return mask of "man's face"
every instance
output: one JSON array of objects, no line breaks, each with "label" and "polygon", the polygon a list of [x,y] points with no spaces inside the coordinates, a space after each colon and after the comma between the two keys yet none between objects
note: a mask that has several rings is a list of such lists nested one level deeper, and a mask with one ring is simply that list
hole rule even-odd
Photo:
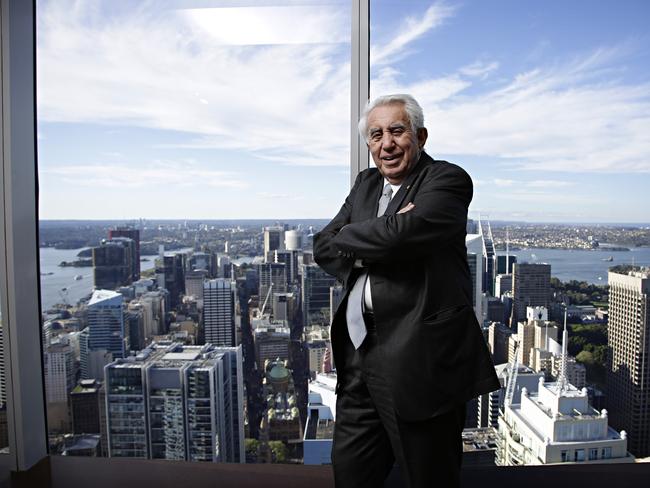
[{"label": "man's face", "polygon": [[427,139],[427,131],[423,128],[418,130],[417,134],[413,133],[404,105],[400,103],[394,103],[375,107],[368,115],[368,131],[369,135],[368,146],[374,161],[381,174],[392,184],[401,184],[418,160],[420,151]]}]

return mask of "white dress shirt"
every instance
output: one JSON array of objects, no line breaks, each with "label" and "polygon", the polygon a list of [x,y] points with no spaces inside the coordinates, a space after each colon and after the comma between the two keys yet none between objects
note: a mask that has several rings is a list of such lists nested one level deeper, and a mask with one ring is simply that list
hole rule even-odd
[{"label": "white dress shirt", "polygon": [[[368,276],[365,281],[364,296],[364,312],[372,312],[373,309],[370,280]],[[389,183],[387,179],[384,178],[384,188],[386,184],[390,184],[392,190],[392,194],[391,199],[395,196],[399,189],[400,189],[401,185],[394,185]],[[361,262],[358,258],[355,262],[354,267],[363,267]],[[368,275],[366,273],[358,279],[362,279],[362,277]]]}]

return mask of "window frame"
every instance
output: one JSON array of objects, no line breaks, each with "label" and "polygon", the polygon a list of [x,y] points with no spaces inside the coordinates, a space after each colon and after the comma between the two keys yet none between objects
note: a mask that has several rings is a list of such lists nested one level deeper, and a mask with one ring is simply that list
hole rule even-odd
[{"label": "window frame", "polygon": [[[1,55],[2,159],[0,163],[0,186],[2,193],[0,200],[0,277],[0,305],[4,313],[8,428],[9,432],[9,455],[0,455],[0,481],[7,477],[10,471],[26,471],[48,455],[48,443],[41,336],[39,243],[38,238],[38,189],[36,119],[36,0],[0,0],[1,34]],[[351,0],[351,116],[350,187],[359,172],[369,167],[369,154],[364,140],[359,136],[356,123],[367,102],[369,94],[369,0]]]}]

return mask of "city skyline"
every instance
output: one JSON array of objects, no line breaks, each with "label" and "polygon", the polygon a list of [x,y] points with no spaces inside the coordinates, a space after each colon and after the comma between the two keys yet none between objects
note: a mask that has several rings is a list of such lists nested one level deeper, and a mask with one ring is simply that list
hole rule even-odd
[{"label": "city skyline", "polygon": [[[38,6],[38,131],[41,215],[43,219],[253,219],[332,218],[349,188],[350,2],[248,2],[245,8],[231,2],[218,2],[225,8],[206,8],[206,2],[173,1],[125,7],[113,4],[39,1]],[[539,6],[503,1],[496,4],[421,1],[403,2],[399,13],[380,0],[371,2],[371,94],[408,90],[422,102],[429,131],[428,153],[462,165],[474,178],[475,196],[470,212],[488,214],[494,221],[647,223],[644,211],[648,203],[643,176],[650,172],[648,73],[649,41],[644,27],[650,7],[642,2],[613,3],[549,2]],[[254,37],[243,38],[236,25],[257,25]],[[288,17],[301,28],[287,29]]]}]

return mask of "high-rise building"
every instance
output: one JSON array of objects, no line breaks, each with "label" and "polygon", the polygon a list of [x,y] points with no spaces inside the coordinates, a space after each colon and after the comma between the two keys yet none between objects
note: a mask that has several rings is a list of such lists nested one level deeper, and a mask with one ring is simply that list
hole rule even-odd
[{"label": "high-rise building", "polygon": [[284,263],[286,267],[286,274],[287,284],[291,285],[295,283],[298,279],[298,266],[298,256],[299,252],[295,250],[276,250],[274,253],[274,257],[273,262],[278,263]]},{"label": "high-rise building", "polygon": [[286,360],[290,359],[289,347],[290,339],[290,329],[285,326],[286,322],[269,322],[267,317],[259,319],[253,319],[252,326],[257,368],[260,369],[264,367],[266,360],[273,360],[277,359]]},{"label": "high-rise building", "polygon": [[125,357],[129,349],[127,328],[125,324],[122,295],[116,292],[108,290],[95,290],[87,306],[88,316],[88,350],[104,350],[112,354],[113,359]]},{"label": "high-rise building", "polygon": [[551,265],[546,264],[515,263],[513,275],[513,318],[515,323],[526,319],[526,308],[529,307],[541,306],[549,308],[550,296]]},{"label": "high-rise building", "polygon": [[68,403],[68,394],[74,388],[77,374],[74,351],[72,345],[65,343],[52,343],[44,353],[44,370],[48,425],[50,432],[68,432],[70,427],[70,421]]},{"label": "high-rise building", "polygon": [[609,314],[607,330],[609,355],[607,369],[607,403],[612,425],[618,429],[624,429],[629,435],[628,442],[629,450],[638,457],[650,456],[650,269],[646,268],[624,274],[609,272]]},{"label": "high-rise building", "polygon": [[216,462],[244,462],[243,380],[241,348],[219,347],[208,344],[203,346],[161,345],[155,343],[135,357],[119,360],[106,367],[106,390],[108,450],[110,457],[134,457]]},{"label": "high-rise building", "polygon": [[108,235],[109,239],[112,239],[120,237],[129,238],[133,240],[135,245],[135,257],[133,260],[133,281],[140,279],[141,264],[140,245],[140,230],[130,227],[118,227],[115,229],[110,229]]},{"label": "high-rise building", "polygon": [[220,346],[226,346],[230,347],[235,346],[235,318],[236,286],[235,282],[228,279],[219,278],[205,281],[203,286],[204,306],[203,314],[205,342]]},{"label": "high-rise building", "polygon": [[490,222],[479,220],[479,232],[482,236],[482,243],[483,247],[482,251],[483,257],[483,291],[493,296],[494,296],[494,285],[497,268],[497,261],[493,241],[493,237]]},{"label": "high-rise building", "polygon": [[302,285],[301,289],[302,293],[303,318],[305,326],[316,325],[329,325],[331,321],[330,312],[330,288],[335,284],[336,279],[327,273],[317,265],[303,265],[301,270],[302,280]]},{"label": "high-rise building", "polygon": [[503,255],[497,255],[497,266],[496,271],[497,275],[500,274],[511,274],[513,269],[513,265],[517,262],[517,256],[509,254]]},{"label": "high-rise building", "polygon": [[169,293],[170,308],[176,309],[181,303],[181,296],[185,291],[185,281],[184,276],[185,272],[186,254],[182,253],[165,253],[162,261],[163,269],[157,269],[157,274],[162,276],[163,286]]},{"label": "high-rise building", "polygon": [[276,250],[280,250],[285,249],[285,241],[284,234],[285,230],[283,226],[270,226],[268,227],[264,227],[264,250],[265,262],[268,262],[267,258],[268,258],[270,252]]},{"label": "high-rise building", "polygon": [[483,279],[484,270],[483,261],[483,236],[480,234],[467,234],[466,238],[467,258],[470,271],[472,287],[472,302],[475,314],[479,323],[483,323],[482,298],[484,280]]},{"label": "high-rise building", "polygon": [[185,273],[185,294],[188,296],[194,296],[202,304],[203,296],[203,283],[208,277],[207,271],[202,269],[192,270]]},{"label": "high-rise building", "polygon": [[124,237],[114,237],[116,238],[101,241],[100,246],[92,248],[92,253],[95,288],[112,290],[122,286],[128,286],[138,278],[134,278],[139,274],[136,270],[136,245],[134,240]]},{"label": "high-rise building", "polygon": [[88,434],[92,433],[96,434],[100,434],[100,407],[105,408],[99,402],[99,390],[101,383],[94,379],[83,380],[71,391],[69,396],[72,419],[72,431],[74,435]]},{"label": "high-rise building", "polygon": [[[283,293],[287,292],[287,266],[283,263],[276,263],[269,262],[257,265],[259,285],[258,295],[260,304],[261,304],[266,300],[269,290],[272,284],[272,293]],[[269,299],[268,305],[270,305],[270,294]]]},{"label": "high-rise building", "polygon": [[512,274],[497,274],[495,282],[495,297],[501,298],[501,296],[508,292],[512,291]]},{"label": "high-rise building", "polygon": [[344,292],[343,288],[341,284],[335,284],[330,287],[330,322],[332,321],[335,314],[344,296]]}]

